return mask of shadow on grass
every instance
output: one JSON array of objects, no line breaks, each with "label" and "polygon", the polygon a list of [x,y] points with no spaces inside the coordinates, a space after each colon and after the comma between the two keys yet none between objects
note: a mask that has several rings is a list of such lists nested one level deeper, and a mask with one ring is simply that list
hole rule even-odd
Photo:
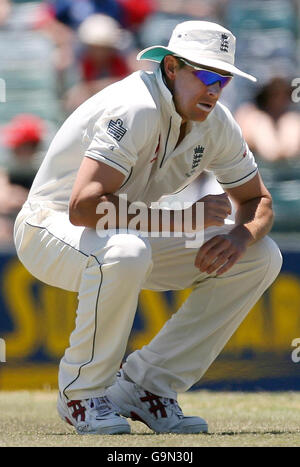
[{"label": "shadow on grass", "polygon": [[[284,431],[273,430],[269,431],[236,431],[220,432],[198,433],[193,433],[183,434],[186,436],[203,436],[207,437],[214,436],[231,436],[254,435],[281,435],[296,434],[300,434],[300,430],[290,431]],[[156,433],[154,432],[150,433],[132,432],[129,434],[120,434],[116,435],[102,434],[80,435],[75,432],[55,433],[45,433],[46,436],[107,436],[105,437],[124,436],[160,436],[160,435],[164,436],[168,434],[174,436],[178,436],[182,437],[183,435],[182,433]]]},{"label": "shadow on grass", "polygon": [[239,431],[233,432],[235,431],[223,432],[217,432],[214,433],[212,432],[204,434],[207,436],[232,436],[251,435],[269,435],[267,434],[274,435],[295,434],[300,434],[299,430],[291,431],[284,431],[272,430],[270,431]]}]

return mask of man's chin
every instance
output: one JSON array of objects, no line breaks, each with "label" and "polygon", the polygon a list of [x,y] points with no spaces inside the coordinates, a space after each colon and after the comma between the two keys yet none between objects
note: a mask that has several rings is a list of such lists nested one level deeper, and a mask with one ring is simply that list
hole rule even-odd
[{"label": "man's chin", "polygon": [[202,122],[206,120],[210,114],[211,113],[204,112],[198,113],[197,111],[197,115],[196,113],[191,120],[197,122]]},{"label": "man's chin", "polygon": [[196,110],[187,115],[182,116],[183,121],[186,121],[202,122],[206,120],[209,116],[213,109],[209,112],[206,112],[202,110],[197,108]]}]

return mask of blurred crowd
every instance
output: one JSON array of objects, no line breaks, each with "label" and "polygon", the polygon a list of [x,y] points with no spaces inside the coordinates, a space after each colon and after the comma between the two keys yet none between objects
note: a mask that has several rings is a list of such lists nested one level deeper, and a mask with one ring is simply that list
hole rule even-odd
[{"label": "blurred crowd", "polygon": [[63,120],[90,96],[112,83],[139,69],[151,70],[151,62],[136,62],[136,54],[143,48],[156,44],[166,45],[175,25],[181,21],[199,19],[217,22],[230,29],[238,37],[236,59],[239,66],[258,78],[256,85],[237,78],[225,89],[221,100],[230,108],[241,127],[245,138],[254,153],[268,187],[272,193],[276,207],[278,229],[300,230],[300,104],[292,100],[292,79],[300,77],[299,42],[300,0],[198,0],[50,0],[40,1],[0,0],[0,246],[12,245],[13,220],[25,200],[36,172],[43,159],[50,141]]}]

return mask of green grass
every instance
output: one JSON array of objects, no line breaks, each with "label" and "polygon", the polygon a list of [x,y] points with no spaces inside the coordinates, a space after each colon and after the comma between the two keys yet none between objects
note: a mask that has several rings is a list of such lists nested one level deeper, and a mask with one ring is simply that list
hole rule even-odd
[{"label": "green grass", "polygon": [[119,436],[98,435],[78,436],[74,430],[58,418],[56,411],[56,392],[50,391],[30,391],[8,392],[1,391],[0,396],[0,447],[17,446],[23,447],[32,446],[71,446],[132,447],[193,447],[206,446],[210,447],[235,446],[274,446],[291,447],[300,446],[300,393],[292,392],[271,393],[215,392],[203,391],[187,393],[179,397],[179,401],[186,415],[200,415],[209,422],[209,433],[198,435],[175,435],[169,434],[157,435],[141,423],[131,422],[132,434]]}]

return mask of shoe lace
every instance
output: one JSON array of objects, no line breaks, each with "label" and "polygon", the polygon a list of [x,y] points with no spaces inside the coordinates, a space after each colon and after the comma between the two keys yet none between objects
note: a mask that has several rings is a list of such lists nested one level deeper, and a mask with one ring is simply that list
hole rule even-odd
[{"label": "shoe lace", "polygon": [[96,397],[89,399],[89,404],[91,408],[95,410],[97,414],[95,418],[102,418],[106,416],[110,415],[115,412],[114,411],[112,406],[109,400],[106,396],[102,396],[100,397]]},{"label": "shoe lace", "polygon": [[179,418],[184,418],[184,416],[182,410],[177,401],[178,400],[167,398],[162,398],[162,402],[166,407],[170,409],[172,413],[176,414]]}]

